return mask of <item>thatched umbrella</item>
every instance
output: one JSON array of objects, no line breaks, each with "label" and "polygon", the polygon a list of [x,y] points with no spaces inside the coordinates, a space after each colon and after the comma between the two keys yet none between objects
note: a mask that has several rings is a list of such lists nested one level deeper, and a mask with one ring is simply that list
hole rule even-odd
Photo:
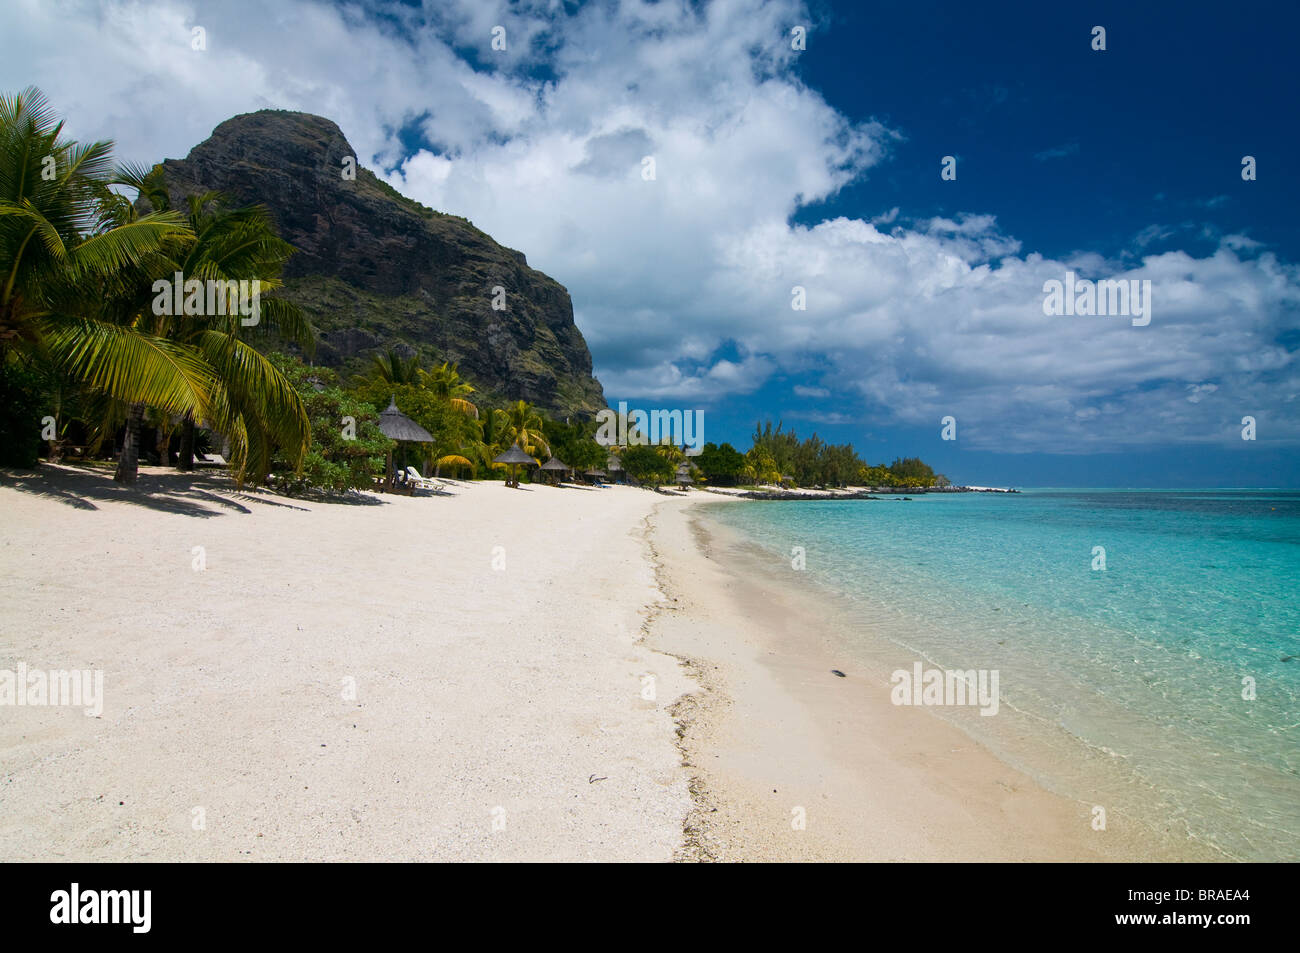
[{"label": "thatched umbrella", "polygon": [[[614,453],[609,453],[607,461],[607,468],[610,474],[616,474],[621,472],[625,472],[620,460]],[[617,480],[618,476],[613,478]]]},{"label": "thatched umbrella", "polygon": [[586,471],[583,474],[595,480],[597,480],[606,476],[605,471],[598,468],[593,468]]},{"label": "thatched umbrella", "polygon": [[693,483],[692,470],[692,464],[685,462],[677,466],[676,475],[676,483],[684,485]]},{"label": "thatched umbrella", "polygon": [[[553,455],[546,463],[542,464],[540,469],[549,471],[566,472],[572,468],[555,457]],[[560,478],[556,478],[558,483]]]},{"label": "thatched umbrella", "polygon": [[[396,407],[395,398],[391,398],[389,407],[380,414],[378,426],[383,434],[393,440],[422,443],[432,442],[434,438],[421,426],[412,419],[404,414]],[[391,489],[393,481],[392,449],[387,453],[387,467],[386,486]]]},{"label": "thatched umbrella", "polygon": [[494,463],[507,464],[510,468],[507,486],[519,487],[516,477],[516,466],[524,464],[531,464],[536,465],[537,461],[521,449],[517,443],[508,450],[493,459]]}]

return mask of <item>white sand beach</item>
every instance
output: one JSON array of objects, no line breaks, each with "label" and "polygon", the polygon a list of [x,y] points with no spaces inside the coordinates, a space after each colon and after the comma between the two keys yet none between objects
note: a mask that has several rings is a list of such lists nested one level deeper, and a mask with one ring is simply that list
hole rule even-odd
[{"label": "white sand beach", "polygon": [[135,491],[115,486],[108,473],[43,466],[38,474],[0,473],[0,668],[103,670],[103,713],[94,718],[73,707],[0,706],[0,860],[197,861],[349,860],[923,860],[1168,859],[1185,855],[1135,832],[1092,833],[1086,806],[1052,795],[932,714],[894,708],[851,670],[840,680],[829,669],[845,665],[818,627],[815,607],[748,582],[726,566],[726,545],[692,527],[692,504],[715,495],[667,496],[637,489],[456,484],[447,497],[360,496],[355,503],[304,502],[237,490],[222,478],[145,470]]},{"label": "white sand beach", "polygon": [[[675,660],[638,646],[644,606],[656,597],[641,531],[656,495],[631,488],[507,490],[501,483],[459,484],[448,497],[367,497],[374,505],[309,503],[237,491],[219,479],[145,470],[138,491],[121,490],[108,476],[42,468],[40,478],[0,479],[0,668],[103,669],[105,701],[101,718],[70,708],[0,707],[0,858],[7,860],[617,860],[668,861],[677,849],[690,799],[667,705],[689,686]],[[658,702],[641,698],[644,675],[655,676]],[[204,547],[206,569],[192,569],[195,546]],[[345,679],[355,679],[355,701],[344,700]]]}]

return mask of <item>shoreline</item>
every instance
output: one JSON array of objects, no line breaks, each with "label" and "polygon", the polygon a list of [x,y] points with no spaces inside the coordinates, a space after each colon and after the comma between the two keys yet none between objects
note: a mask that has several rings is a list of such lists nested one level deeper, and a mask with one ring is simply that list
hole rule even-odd
[{"label": "shoreline", "polygon": [[841,488],[786,488],[769,486],[753,489],[708,486],[694,488],[699,492],[723,499],[742,499],[758,501],[801,501],[806,502],[860,500],[882,500],[888,498],[909,499],[913,496],[936,495],[955,495],[972,493],[991,494],[1020,494],[1019,489],[969,486],[931,487],[859,487],[853,486]]},{"label": "shoreline", "polygon": [[687,842],[679,859],[733,861],[1225,861],[1225,855],[1171,831],[1158,832],[1123,814],[1109,813],[1106,831],[1093,831],[1091,805],[1049,790],[954,723],[927,708],[896,707],[889,702],[887,669],[853,653],[836,635],[826,593],[799,590],[746,560],[743,539],[690,506],[655,508],[648,535],[660,585],[671,608],[652,617],[650,646],[682,658],[701,685],[701,693],[681,700],[675,710],[685,762],[690,766],[695,807],[685,826]]}]

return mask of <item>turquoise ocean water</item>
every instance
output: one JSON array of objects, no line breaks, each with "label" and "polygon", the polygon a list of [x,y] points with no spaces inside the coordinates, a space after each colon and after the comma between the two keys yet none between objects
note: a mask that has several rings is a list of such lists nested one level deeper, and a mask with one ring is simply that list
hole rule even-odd
[{"label": "turquoise ocean water", "polygon": [[[772,502],[708,507],[706,516],[738,531],[770,555],[772,570],[789,573],[792,546],[805,547],[807,580],[836,592],[845,645],[879,645],[939,667],[997,669],[1007,718],[965,718],[962,727],[1060,793],[1106,806],[1176,837],[1191,837],[1235,859],[1300,860],[1300,490],[1042,490],[1015,494],[920,495],[910,501]],[[1105,548],[1105,570],[1096,569],[1095,547]]]}]

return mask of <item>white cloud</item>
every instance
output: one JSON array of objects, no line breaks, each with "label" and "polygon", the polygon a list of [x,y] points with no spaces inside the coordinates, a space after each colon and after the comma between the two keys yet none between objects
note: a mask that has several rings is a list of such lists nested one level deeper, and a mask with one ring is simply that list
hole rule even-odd
[{"label": "white cloud", "polygon": [[801,385],[795,385],[792,390],[796,395],[809,398],[826,398],[831,395],[831,391],[826,388]]},{"label": "white cloud", "polygon": [[649,368],[635,368],[624,372],[620,378],[623,392],[646,398],[689,400],[708,402],[730,395],[750,393],[763,385],[775,369],[775,363],[766,357],[750,356],[738,362],[720,360],[710,366],[702,367],[692,371],[685,371],[676,363],[667,361]]},{"label": "white cloud", "polygon": [[778,416],[783,420],[790,420],[807,421],[814,424],[833,425],[855,424],[858,419],[851,414],[835,411],[818,411],[796,410],[783,412]]}]

